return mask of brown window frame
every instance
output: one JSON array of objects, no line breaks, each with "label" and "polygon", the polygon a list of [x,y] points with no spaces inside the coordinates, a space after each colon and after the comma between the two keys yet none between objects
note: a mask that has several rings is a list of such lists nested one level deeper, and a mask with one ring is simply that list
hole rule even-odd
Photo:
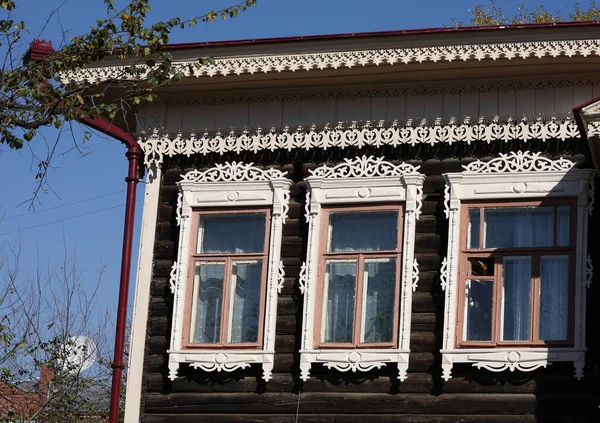
[{"label": "brown window frame", "polygon": [[[400,310],[400,295],[403,247],[404,209],[403,204],[387,204],[384,205],[323,206],[321,216],[321,230],[318,249],[319,253],[317,277],[317,294],[319,299],[316,303],[315,316],[314,344],[316,349],[332,349],[391,348],[397,345],[398,339],[398,330]],[[360,332],[362,308],[362,300],[364,283],[363,278],[364,258],[396,258],[396,278],[394,308],[393,337],[392,342],[372,343],[360,343]],[[398,211],[397,250],[374,251],[327,252],[327,245],[329,234],[329,217],[331,213],[340,212],[369,212],[372,211]],[[325,264],[327,259],[357,259],[357,272],[354,305],[353,343],[330,343],[321,341],[322,317],[324,312]]]},{"label": "brown window frame", "polygon": [[[188,269],[186,279],[187,283],[185,295],[185,305],[184,324],[182,334],[182,348],[187,349],[262,349],[263,341],[266,294],[266,277],[267,279],[271,223],[271,208],[227,208],[225,209],[212,209],[192,210],[192,221],[190,241],[191,243],[188,258]],[[201,217],[206,215],[225,214],[248,214],[251,213],[265,213],[265,231],[263,253],[244,253],[216,254],[198,253],[197,249]],[[231,277],[232,271],[232,262],[241,260],[262,260],[261,287],[257,342],[251,343],[226,343],[227,339]],[[190,342],[192,323],[192,310],[195,304],[193,292],[196,261],[206,261],[223,262],[225,266],[225,272],[223,282],[223,297],[221,309],[221,321],[219,343],[202,344]]]},{"label": "brown window frame", "polygon": [[[537,200],[475,201],[461,201],[461,219],[458,278],[457,321],[455,340],[458,348],[544,347],[548,346],[565,347],[573,346],[574,339],[575,271],[576,260],[577,216],[577,198],[566,197]],[[569,245],[564,247],[483,248],[484,225],[483,210],[487,208],[497,208],[555,206],[554,225],[554,244],[556,244],[556,226],[557,222],[556,207],[570,205],[570,230]],[[526,341],[501,341],[501,318],[503,277],[502,260],[504,256],[529,256],[532,261],[532,273],[530,295],[530,339]],[[569,257],[568,306],[567,339],[557,341],[539,340],[539,322],[540,300],[540,281],[540,256],[561,255]],[[493,282],[491,341],[467,341],[463,339],[466,282],[468,279],[489,280]],[[469,208],[480,208],[479,249],[467,248],[469,221]],[[479,276],[469,275],[468,258],[494,258],[494,276]]]}]

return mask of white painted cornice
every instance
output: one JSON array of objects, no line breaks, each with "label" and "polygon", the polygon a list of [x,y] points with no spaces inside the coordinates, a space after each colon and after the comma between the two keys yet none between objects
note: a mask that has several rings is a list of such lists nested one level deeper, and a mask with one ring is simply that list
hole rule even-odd
[{"label": "white painted cornice", "polygon": [[[204,77],[251,74],[258,73],[276,73],[302,71],[316,71],[329,69],[408,64],[412,63],[499,60],[536,59],[564,56],[569,57],[599,55],[600,49],[600,40],[594,39],[572,40],[476,44],[397,48],[301,54],[249,56],[226,58],[215,58],[215,65],[201,65],[190,62],[174,62],[175,66],[187,76]],[[124,66],[109,66],[88,68],[64,73],[60,76],[63,83],[71,81],[85,81],[92,83],[110,80],[128,80],[133,79]],[[144,65],[139,65],[142,73],[143,80],[149,69]]]}]

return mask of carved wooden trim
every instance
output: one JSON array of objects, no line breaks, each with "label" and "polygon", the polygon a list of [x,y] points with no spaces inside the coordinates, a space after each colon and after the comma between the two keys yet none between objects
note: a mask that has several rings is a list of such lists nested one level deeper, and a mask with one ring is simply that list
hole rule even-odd
[{"label": "carved wooden trim", "polygon": [[553,160],[542,156],[540,152],[534,153],[527,151],[524,152],[520,151],[516,152],[512,151],[507,154],[500,153],[500,157],[485,162],[480,160],[471,163],[462,167],[465,169],[464,173],[480,173],[484,174],[489,173],[509,173],[539,171],[567,171],[573,167],[575,163],[569,160],[561,158],[557,160]]},{"label": "carved wooden trim", "polygon": [[[255,152],[264,150],[268,151],[302,149],[319,149],[375,146],[373,147],[426,144],[433,145],[440,143],[452,144],[458,142],[466,143],[540,139],[544,141],[551,139],[565,140],[580,137],[576,123],[570,118],[558,118],[547,120],[473,121],[469,119],[461,122],[457,120],[426,122],[409,121],[402,123],[395,121],[365,122],[346,125],[342,123],[307,127],[282,127],[265,130],[261,128],[253,129],[248,128],[226,132],[202,132],[187,134],[164,134],[157,131],[150,134],[139,134],[139,142],[145,154],[144,164],[150,169],[162,164],[165,158],[181,155],[205,154],[250,151]],[[589,124],[591,133],[600,133],[595,124]]]},{"label": "carved wooden trim", "polygon": [[[445,311],[444,315],[442,360],[443,378],[448,381],[454,363],[471,363],[476,367],[494,371],[530,371],[540,367],[545,367],[555,361],[570,361],[574,363],[576,377],[581,379],[584,360],[585,336],[585,323],[586,285],[591,278],[585,258],[587,254],[587,223],[589,215],[588,208],[591,203],[589,196],[590,182],[593,171],[588,169],[577,169],[572,161],[564,159],[553,160],[528,151],[503,154],[487,162],[477,161],[465,166],[464,172],[444,174],[446,185],[444,202],[445,213],[449,220],[449,233],[447,255],[443,261],[440,274],[441,286],[445,294]],[[534,348],[530,347],[514,348],[457,348],[455,336],[457,315],[457,296],[462,294],[457,291],[459,250],[460,206],[462,200],[481,200],[510,201],[521,198],[535,199],[547,198],[576,197],[578,207],[572,212],[577,214],[577,230],[574,301],[574,343],[572,348]]]},{"label": "carved wooden trim", "polygon": [[[593,39],[581,40],[549,41],[477,44],[400,48],[281,55],[225,58],[215,58],[215,63],[210,65],[193,64],[193,62],[173,62],[174,67],[187,76],[201,77],[226,76],[233,77],[244,74],[318,71],[328,69],[392,65],[399,66],[410,63],[496,60],[541,59],[547,57],[568,56],[566,57],[599,55],[600,49],[600,41]],[[96,67],[64,72],[61,76],[61,83],[75,81],[93,83],[109,80],[145,79],[150,68],[143,64],[136,66],[142,70],[140,79],[133,75],[123,66]]]},{"label": "carved wooden trim", "polygon": [[[366,371],[390,362],[397,366],[399,380],[404,380],[407,374],[410,345],[410,321],[412,302],[412,294],[418,282],[418,265],[414,257],[415,223],[422,205],[422,187],[425,176],[417,172],[418,167],[403,163],[395,165],[380,158],[362,156],[346,160],[342,163],[331,167],[323,166],[314,170],[306,180],[308,187],[306,210],[309,227],[306,262],[302,266],[300,274],[300,289],[304,296],[304,307],[300,366],[302,379],[307,381],[312,363],[320,363],[340,371]],[[315,311],[317,303],[317,269],[319,258],[318,246],[321,221],[322,205],[341,204],[358,207],[362,204],[382,204],[391,203],[404,202],[404,207],[401,274],[399,331],[397,344],[392,348],[350,350],[352,349],[315,349],[314,344],[314,331],[316,318]]]},{"label": "carved wooden trim", "polygon": [[[187,363],[192,367],[206,371],[232,371],[255,364],[262,364],[264,380],[268,381],[271,377],[274,356],[277,295],[282,289],[285,275],[280,255],[283,228],[289,209],[289,190],[291,183],[280,170],[272,169],[253,168],[252,163],[226,162],[204,171],[193,170],[181,176],[181,180],[178,184],[180,190],[176,215],[180,224],[178,255],[170,274],[169,284],[174,297],[171,340],[168,366],[170,380],[176,378],[178,369],[181,363]],[[271,215],[266,277],[266,299],[263,326],[263,338],[260,343],[263,347],[259,350],[237,349],[228,349],[224,351],[210,351],[203,349],[183,349],[182,339],[186,302],[184,298],[188,282],[187,271],[190,244],[192,239],[191,226],[187,224],[192,214],[192,208],[204,208],[209,207],[225,209],[239,206],[259,206],[271,208]]]}]

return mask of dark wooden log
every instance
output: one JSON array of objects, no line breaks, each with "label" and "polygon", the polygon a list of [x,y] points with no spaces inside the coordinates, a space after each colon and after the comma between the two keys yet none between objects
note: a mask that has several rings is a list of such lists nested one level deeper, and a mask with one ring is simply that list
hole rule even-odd
[{"label": "dark wooden log", "polygon": [[296,347],[296,340],[294,335],[276,335],[275,344],[275,349],[276,353],[290,353],[294,352],[297,348]]},{"label": "dark wooden log", "polygon": [[150,315],[154,317],[159,316],[169,316],[169,306],[165,299],[158,297],[154,297],[150,304]]},{"label": "dark wooden log", "polygon": [[278,315],[281,316],[296,315],[298,305],[295,299],[290,296],[282,296],[284,295],[278,297]]},{"label": "dark wooden log", "polygon": [[437,396],[416,393],[410,394],[385,395],[366,393],[301,393],[300,398],[294,393],[267,393],[258,395],[251,393],[223,393],[219,395],[205,394],[173,393],[168,395],[149,393],[146,398],[146,412],[171,411],[175,413],[209,413],[238,414],[241,406],[246,414],[263,413],[297,413],[352,414],[387,414],[391,413],[406,414],[424,414],[437,415],[441,414],[480,415],[492,414],[513,415],[534,414],[536,410],[536,396],[531,394],[444,394]]},{"label": "dark wooden log", "polygon": [[288,335],[295,334],[297,329],[299,325],[296,316],[292,315],[280,315],[277,317],[276,328],[276,333],[279,334]]},{"label": "dark wooden log", "polygon": [[429,313],[435,311],[435,304],[432,296],[430,293],[417,291],[417,292],[413,293],[412,309],[413,313],[421,313],[425,312]]},{"label": "dark wooden log", "polygon": [[155,243],[154,254],[155,258],[160,259],[175,259],[176,255],[175,243],[171,241],[158,241]]},{"label": "dark wooden log", "polygon": [[423,271],[438,271],[441,267],[441,260],[439,254],[433,253],[422,253],[419,251],[415,251],[415,255],[417,259],[419,265],[419,269]]},{"label": "dark wooden log", "polygon": [[148,350],[150,354],[158,354],[166,352],[168,342],[166,336],[149,336],[147,342],[148,346]]},{"label": "dark wooden log", "polygon": [[170,329],[169,318],[165,316],[154,316],[149,318],[148,323],[148,335],[151,336],[165,336],[165,337],[170,335]]},{"label": "dark wooden log", "polygon": [[153,272],[154,277],[169,277],[171,272],[174,260],[172,259],[156,259],[156,257],[154,261]]},{"label": "dark wooden log", "polygon": [[[488,415],[478,416],[441,415],[435,416],[409,416],[394,414],[306,414],[298,415],[292,414],[266,414],[244,415],[204,414],[200,415],[190,414],[177,414],[177,423],[196,423],[200,421],[219,423],[344,423],[368,423],[372,422],[381,423],[533,423],[538,422],[535,415],[513,416],[492,416]],[[173,414],[147,414],[144,421],[148,423],[173,423]]]},{"label": "dark wooden log", "polygon": [[158,221],[164,221],[169,222],[173,219],[174,219],[175,214],[174,213],[174,208],[172,205],[168,204],[161,203],[158,207]]},{"label": "dark wooden log", "polygon": [[410,339],[410,347],[411,351],[416,352],[433,352],[435,346],[436,338],[434,334],[429,332],[412,332]]}]

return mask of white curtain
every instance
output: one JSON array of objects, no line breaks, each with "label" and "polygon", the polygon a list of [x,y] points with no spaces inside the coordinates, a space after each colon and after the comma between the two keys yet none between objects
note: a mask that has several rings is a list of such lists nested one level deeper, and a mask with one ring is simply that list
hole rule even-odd
[{"label": "white curtain", "polygon": [[568,300],[569,256],[541,256],[541,271],[540,278],[541,282],[540,293],[540,314],[539,337],[542,340],[566,340],[568,328]]},{"label": "white curtain", "polygon": [[393,338],[394,309],[396,276],[396,260],[391,258],[381,258],[379,259],[369,259],[365,260],[364,269],[363,315],[361,325],[361,342],[366,343],[387,342],[391,342]]},{"label": "white curtain", "polygon": [[337,343],[351,343],[352,341],[354,322],[354,306],[356,286],[356,262],[351,260],[337,261],[332,260],[327,262],[324,296],[323,302],[325,310],[323,317],[322,332],[321,338],[322,342]]},{"label": "white curtain", "polygon": [[194,334],[192,338],[192,342],[197,343],[219,343],[221,323],[224,268],[224,264],[215,264],[201,263],[197,262],[195,270],[195,279],[194,284],[198,287],[195,300],[197,304],[195,316]]},{"label": "white curtain", "polygon": [[260,310],[262,263],[261,259],[252,261],[243,261],[233,262],[230,292],[230,306],[229,319],[228,342],[233,343],[258,342],[258,333]]},{"label": "white curtain", "polygon": [[502,308],[503,314],[501,335],[503,340],[509,340],[528,341],[530,337],[530,327],[531,303],[530,299],[531,287],[531,257],[527,256],[513,256],[511,257],[504,257],[503,268],[504,272]]}]

